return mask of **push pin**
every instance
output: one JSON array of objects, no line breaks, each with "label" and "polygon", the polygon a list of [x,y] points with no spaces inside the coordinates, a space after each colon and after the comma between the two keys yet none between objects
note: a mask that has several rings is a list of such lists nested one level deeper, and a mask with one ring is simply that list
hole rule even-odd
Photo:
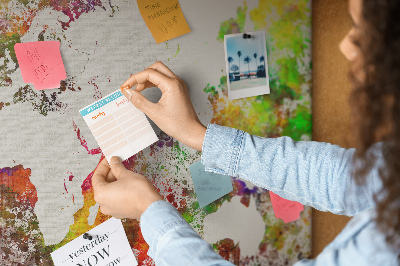
[{"label": "push pin", "polygon": [[250,39],[251,37],[251,35],[249,34],[244,33],[243,36],[244,39]]},{"label": "push pin", "polygon": [[92,240],[93,238],[97,238],[97,236],[93,236],[87,233],[84,233],[83,236],[84,239]]}]

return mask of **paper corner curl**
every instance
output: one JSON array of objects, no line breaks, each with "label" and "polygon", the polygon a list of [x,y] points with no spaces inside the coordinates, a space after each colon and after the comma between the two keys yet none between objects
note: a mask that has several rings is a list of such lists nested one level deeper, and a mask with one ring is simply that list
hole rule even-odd
[{"label": "paper corner curl", "polygon": [[276,218],[281,219],[286,223],[292,222],[297,220],[300,219],[300,215],[303,210],[304,210],[304,206],[301,203],[293,201],[290,201],[283,198],[270,191],[271,192],[269,192],[274,212]]},{"label": "paper corner curl", "polygon": [[60,81],[67,78],[60,50],[60,41],[36,41],[38,42],[16,43],[14,46],[15,53],[17,58],[23,81],[27,83],[33,83],[36,90],[52,89],[60,87]]}]

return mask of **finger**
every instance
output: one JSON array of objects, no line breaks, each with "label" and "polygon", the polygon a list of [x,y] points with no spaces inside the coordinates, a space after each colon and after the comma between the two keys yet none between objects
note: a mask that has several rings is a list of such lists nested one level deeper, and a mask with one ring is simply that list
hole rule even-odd
[{"label": "finger", "polygon": [[156,87],[157,87],[164,93],[171,84],[172,84],[173,80],[169,77],[154,69],[148,68],[148,69],[130,76],[121,86],[121,89],[127,87],[131,88],[136,85],[142,83],[144,83],[148,81],[152,83]]},{"label": "finger", "polygon": [[110,215],[109,209],[103,206],[100,206],[99,208],[101,213],[105,215]]},{"label": "finger", "polygon": [[161,73],[171,78],[177,78],[177,76],[165,65],[160,61],[157,61],[157,62],[148,67],[149,68],[156,70]]},{"label": "finger", "polygon": [[148,81],[144,82],[146,83],[141,83],[136,85],[135,90],[139,92],[140,92],[148,88],[155,87],[157,87],[154,84]]},{"label": "finger", "polygon": [[132,89],[124,89],[122,92],[127,99],[137,108],[141,111],[143,112],[151,118],[153,117],[153,113],[156,109],[157,108],[156,104],[151,102],[144,96],[139,92]]},{"label": "finger", "polygon": [[111,170],[116,178],[121,178],[126,171],[128,171],[122,163],[121,159],[119,157],[115,156],[113,156],[110,160],[110,164]]},{"label": "finger", "polygon": [[106,177],[110,170],[110,167],[106,159],[104,158],[97,167],[92,177],[92,185],[94,189],[102,185],[106,185],[107,184]]},{"label": "finger", "polygon": [[109,183],[114,182],[116,179],[112,171],[109,171],[106,177],[106,181]]},{"label": "finger", "polygon": [[[148,68],[153,69],[171,78],[175,79],[179,79],[169,68],[160,61],[157,61],[157,62],[148,67]],[[136,85],[135,90],[140,92],[148,88],[155,87],[156,87],[154,84],[148,81],[144,82],[146,83],[141,83]]]}]

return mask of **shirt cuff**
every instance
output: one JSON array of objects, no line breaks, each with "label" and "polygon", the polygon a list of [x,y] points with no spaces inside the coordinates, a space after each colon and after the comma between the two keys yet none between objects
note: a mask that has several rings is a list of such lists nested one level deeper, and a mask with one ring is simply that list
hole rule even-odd
[{"label": "shirt cuff", "polygon": [[163,200],[159,200],[161,201],[156,201],[151,204],[140,217],[140,223],[141,231],[145,241],[150,247],[148,253],[149,256],[154,259],[157,255],[157,246],[161,238],[169,231],[176,230],[181,227],[191,227],[187,222],[180,214],[173,205]]},{"label": "shirt cuff", "polygon": [[237,177],[237,168],[238,170],[240,156],[243,149],[244,131],[232,128],[221,126],[214,124],[209,124],[206,133],[205,138],[203,143],[201,161],[204,166],[206,171]]}]

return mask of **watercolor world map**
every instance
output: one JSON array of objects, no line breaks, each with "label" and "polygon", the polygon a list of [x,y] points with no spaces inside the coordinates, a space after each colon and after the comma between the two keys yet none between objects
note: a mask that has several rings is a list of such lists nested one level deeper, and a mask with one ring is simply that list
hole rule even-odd
[{"label": "watercolor world map", "polygon": [[[179,1],[192,32],[164,43],[157,45],[141,17],[135,1],[91,0],[48,1],[3,0],[0,5],[0,49],[0,197],[1,256],[3,265],[53,265],[50,253],[111,217],[102,214],[93,198],[91,179],[94,170],[104,156],[77,110],[114,91],[132,74],[140,71],[160,59],[187,83],[193,104],[203,124],[213,123],[240,129],[252,134],[265,137],[289,136],[296,140],[311,140],[311,0],[210,1]],[[288,265],[311,255],[311,209],[306,207],[298,221],[286,224],[280,219],[275,219],[268,191],[236,178],[232,178],[233,191],[203,208],[199,208],[190,174],[189,165],[199,160],[201,155],[162,132],[153,124],[159,141],[124,162],[126,167],[147,177],[167,200],[171,202],[200,235],[213,246],[216,252],[237,265]],[[223,35],[256,30],[266,31],[268,60],[271,94],[232,101],[228,101],[223,42]],[[59,40],[67,76],[58,89],[39,91],[23,82],[14,49],[15,43],[38,41]],[[154,265],[153,260],[147,256],[148,247],[141,234],[138,220],[122,220],[131,247],[140,265]],[[159,89],[151,88],[144,93],[151,101],[157,101],[161,95]]]}]

